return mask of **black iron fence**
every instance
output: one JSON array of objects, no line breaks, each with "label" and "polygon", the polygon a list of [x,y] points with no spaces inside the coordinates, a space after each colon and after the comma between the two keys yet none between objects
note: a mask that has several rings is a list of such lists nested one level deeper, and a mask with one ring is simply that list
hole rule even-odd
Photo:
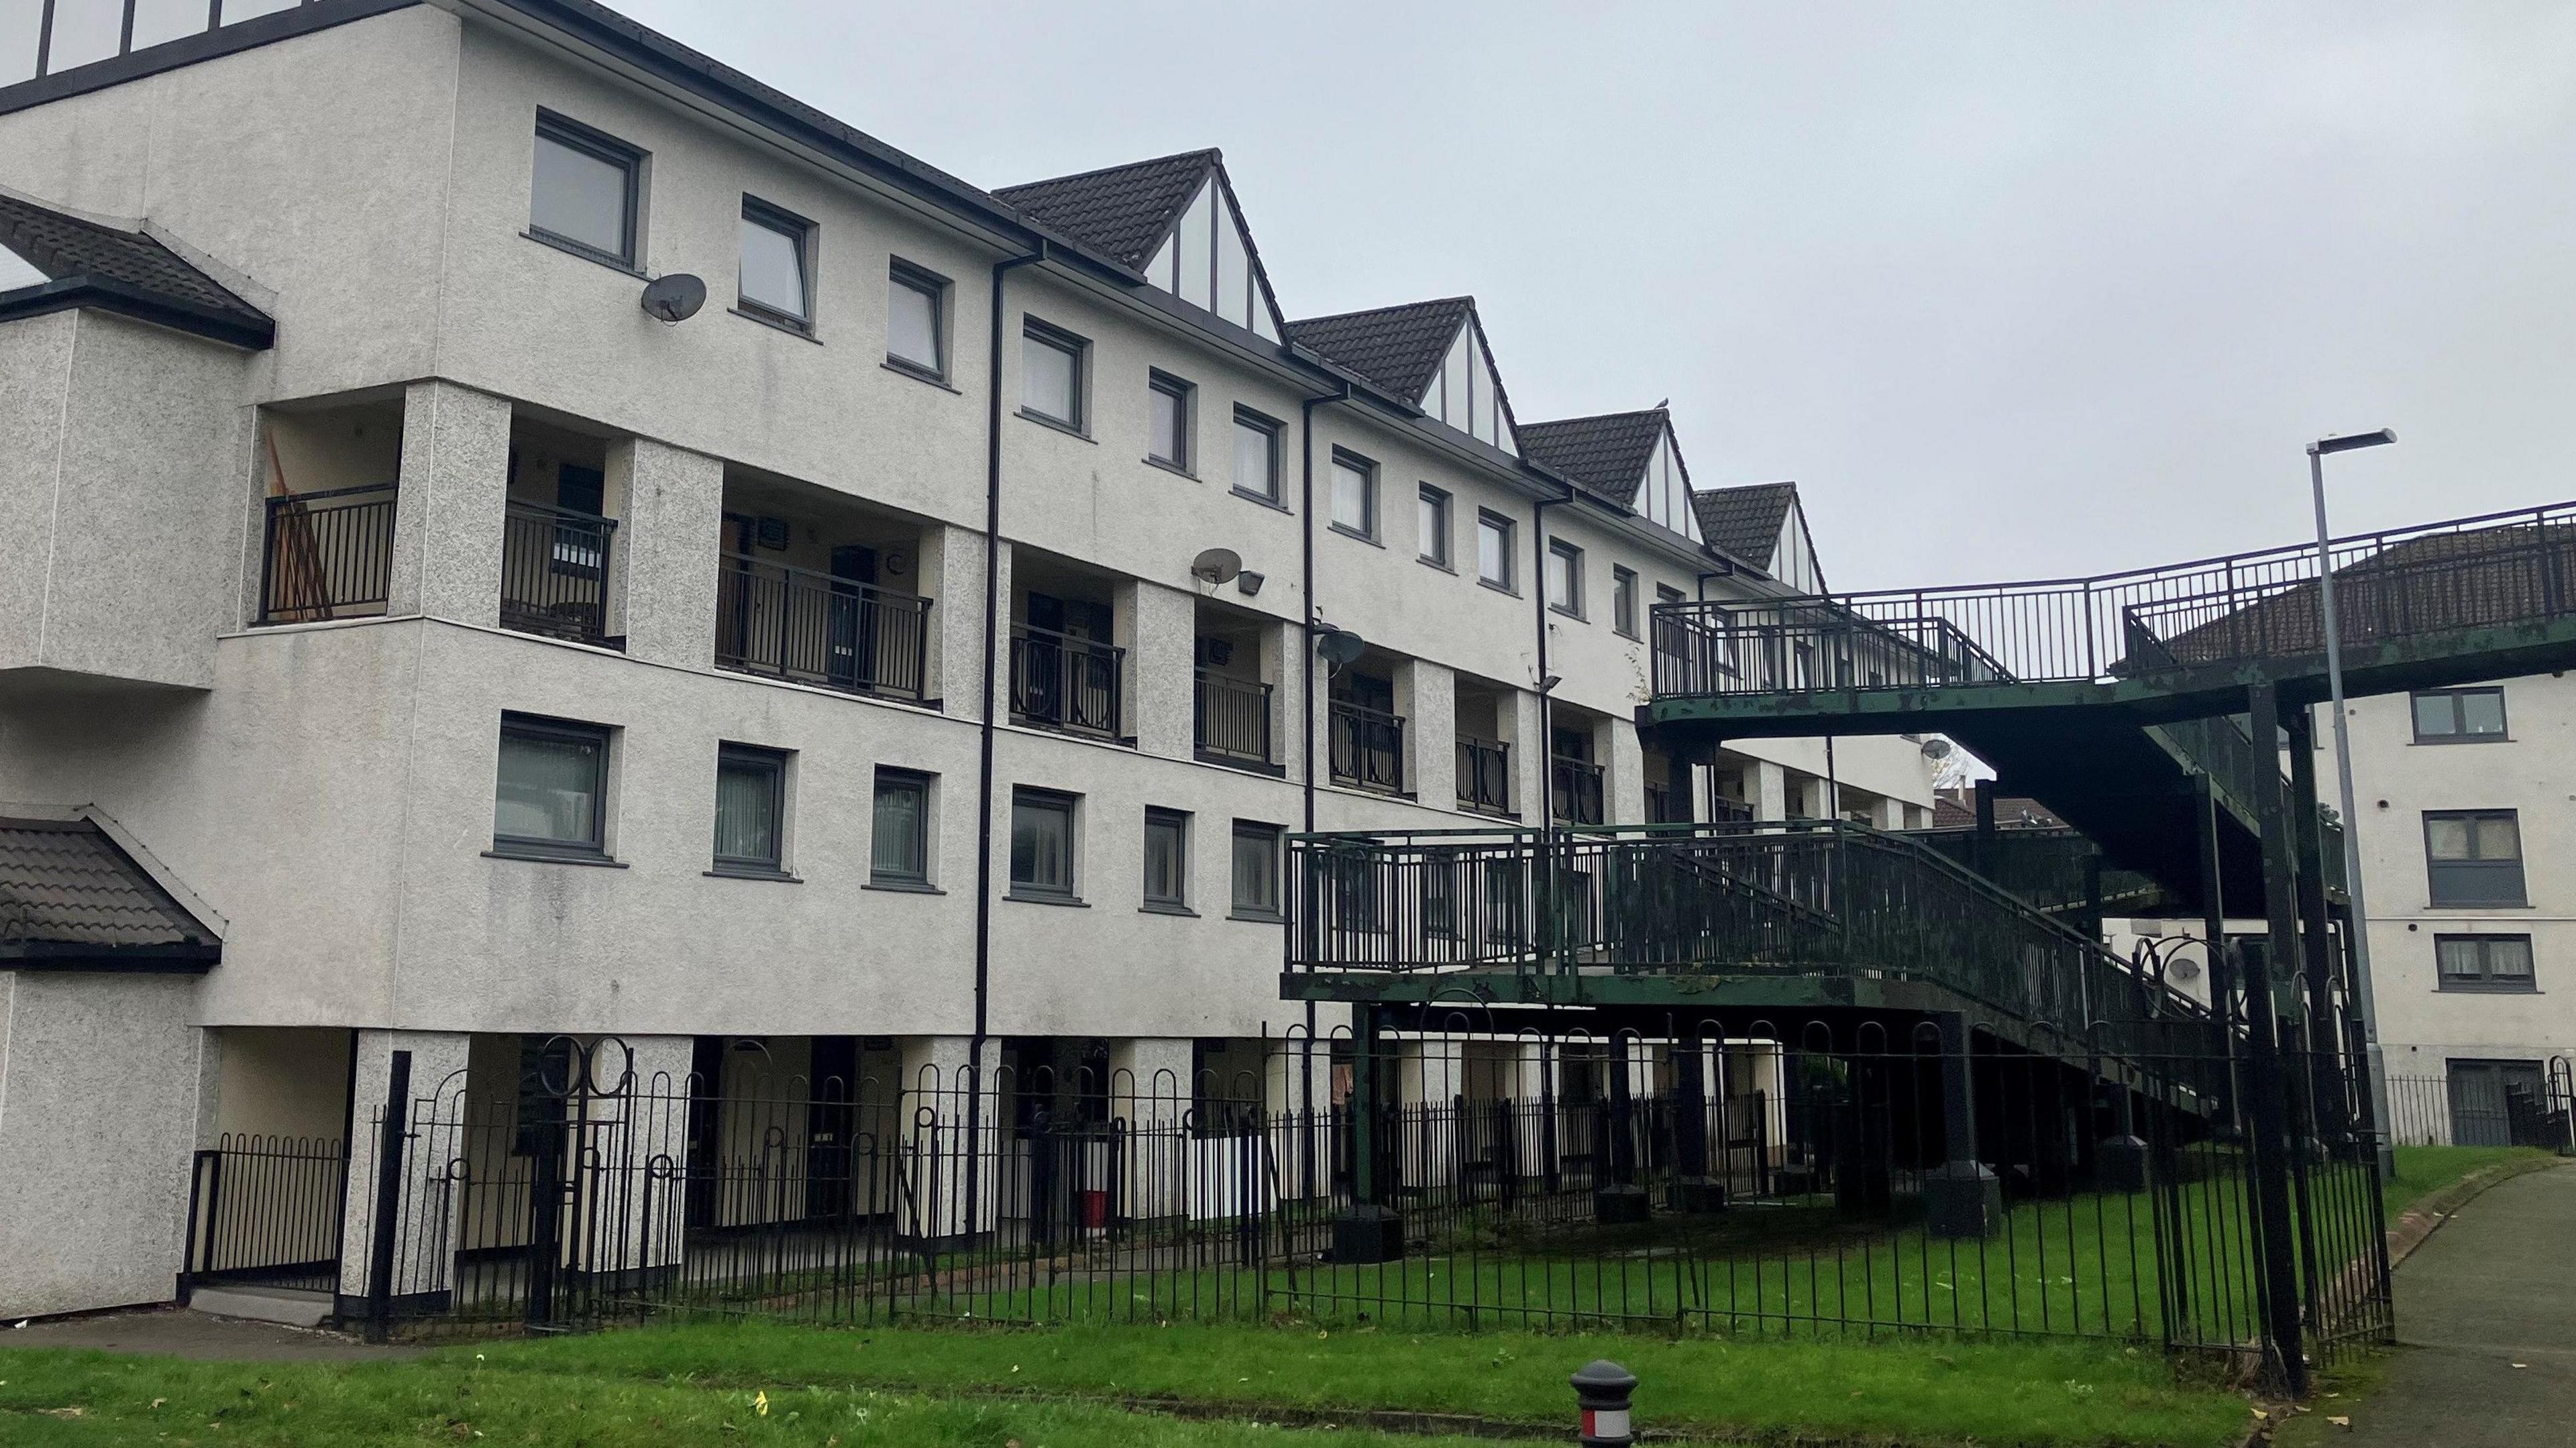
[{"label": "black iron fence", "polygon": [[1202,669],[1194,677],[1194,747],[1197,754],[1225,761],[1266,765],[1274,762],[1272,747],[1272,686],[1265,682],[1214,674]]},{"label": "black iron fence", "polygon": [[1010,646],[1011,711],[1017,722],[1114,738],[1122,738],[1124,648],[1029,625],[1013,625]]},{"label": "black iron fence", "polygon": [[1405,788],[1404,753],[1405,716],[1336,698],[1330,702],[1328,725],[1329,769],[1335,783],[1386,793],[1402,793]]},{"label": "black iron fence", "polygon": [[925,697],[930,600],[818,572],[731,555],[720,560],[717,581],[716,664],[727,669],[857,692],[888,694],[916,701]]},{"label": "black iron fence", "polygon": [[318,621],[383,613],[388,605],[398,490],[390,483],[266,498],[258,623],[265,625]]},{"label": "black iron fence", "polygon": [[1550,758],[1551,806],[1555,820],[1577,825],[1600,825],[1606,821],[1605,772],[1601,765],[1556,754]]},{"label": "black iron fence", "polygon": [[499,618],[504,628],[591,644],[614,644],[608,626],[614,519],[515,499],[505,509]]},{"label": "black iron fence", "polygon": [[343,1236],[343,1194],[348,1158],[344,1143],[331,1139],[224,1134],[214,1147],[194,1153],[181,1280],[181,1293],[207,1282],[242,1282],[312,1291],[331,1291],[338,1286]]},{"label": "black iron fence", "polygon": [[1456,798],[1461,809],[1498,816],[1511,816],[1511,764],[1508,744],[1459,735],[1456,744]]},{"label": "black iron fence", "polygon": [[2451,1063],[2445,1076],[2392,1075],[2387,1080],[2392,1141],[2401,1146],[2529,1147],[2576,1155],[2576,1081],[2566,1056],[2545,1060],[2464,1060]]}]

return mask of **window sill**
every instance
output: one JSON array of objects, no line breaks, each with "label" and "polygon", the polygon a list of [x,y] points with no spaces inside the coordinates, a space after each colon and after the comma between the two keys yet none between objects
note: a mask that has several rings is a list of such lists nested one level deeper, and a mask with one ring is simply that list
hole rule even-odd
[{"label": "window sill", "polygon": [[1284,924],[1286,919],[1284,913],[1237,910],[1230,912],[1225,918],[1231,921],[1267,924]]},{"label": "window sill", "polygon": [[1172,905],[1147,904],[1139,907],[1139,913],[1193,919],[1200,918],[1199,912],[1184,906]]},{"label": "window sill", "polygon": [[1197,474],[1185,466],[1150,456],[1140,459],[1145,465],[1195,482],[1201,480]]},{"label": "window sill", "polygon": [[1002,897],[1005,901],[1038,905],[1078,908],[1091,908],[1088,903],[1075,897],[1042,895],[1011,891]]},{"label": "window sill", "polygon": [[634,278],[650,280],[641,269],[631,262],[594,249],[566,238],[561,238],[532,228],[519,233],[523,238],[546,247],[593,263]]},{"label": "window sill", "polygon": [[2511,735],[2486,735],[2482,736],[2465,736],[2453,738],[2433,738],[2417,737],[2410,741],[2413,745],[2443,747],[2467,745],[2504,744],[2515,742]]},{"label": "window sill", "polygon": [[2537,908],[2526,902],[2484,902],[2436,901],[2426,906],[2429,911],[2529,911]]},{"label": "window sill", "polygon": [[864,890],[939,896],[945,896],[948,892],[925,882],[908,882],[872,879],[859,887]]},{"label": "window sill", "polygon": [[1384,544],[1375,537],[1336,522],[1328,524],[1329,530],[1344,537],[1375,547],[1383,548]]},{"label": "window sill", "polygon": [[888,358],[880,364],[882,369],[955,395],[963,396],[962,391],[949,383],[944,375]]},{"label": "window sill", "polygon": [[1424,566],[1429,567],[1441,572],[1455,576],[1457,571],[1449,564],[1429,556],[1418,556],[1417,561]]},{"label": "window sill", "polygon": [[1232,496],[1284,514],[1293,514],[1293,510],[1277,498],[1237,486],[1229,489]]},{"label": "window sill", "polygon": [[2536,985],[2480,984],[2461,982],[2442,982],[2437,984],[2436,992],[2446,994],[2475,995],[2508,995],[2512,996],[2535,995],[2542,993]]},{"label": "window sill", "polygon": [[718,867],[702,872],[705,877],[802,884],[804,880],[788,872],[750,868],[728,868]]},{"label": "window sill", "polygon": [[1560,605],[1551,604],[1547,607],[1549,612],[1572,620],[1589,622],[1586,615],[1579,610]]},{"label": "window sill", "polygon": [[1016,410],[1016,416],[1043,427],[1097,446],[1097,441],[1084,429],[1066,421],[1042,414],[1024,407]]},{"label": "window sill", "polygon": [[497,847],[481,852],[483,858],[528,862],[622,869],[629,868],[628,863],[602,855],[583,855]]},{"label": "window sill", "polygon": [[1614,633],[1621,638],[1633,642],[1643,642],[1642,636],[1633,630],[1617,628],[1614,624]]},{"label": "window sill", "polygon": [[1508,584],[1500,583],[1480,576],[1478,580],[1479,586],[1513,598],[1520,597],[1516,587]]},{"label": "window sill", "polygon": [[730,314],[821,346],[821,341],[809,326],[800,325],[784,318],[741,306],[728,308]]}]

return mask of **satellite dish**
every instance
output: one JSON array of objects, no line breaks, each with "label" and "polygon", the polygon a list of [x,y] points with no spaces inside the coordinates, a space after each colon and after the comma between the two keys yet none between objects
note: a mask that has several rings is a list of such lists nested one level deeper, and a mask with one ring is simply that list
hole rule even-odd
[{"label": "satellite dish", "polygon": [[1319,653],[1328,663],[1336,667],[1344,666],[1356,661],[1366,650],[1365,640],[1355,632],[1343,629],[1329,629],[1320,635],[1316,645]]},{"label": "satellite dish", "polygon": [[707,298],[707,285],[697,276],[685,273],[672,273],[651,281],[642,293],[641,304],[646,312],[667,324],[676,324],[693,316],[701,309]]},{"label": "satellite dish", "polygon": [[1242,560],[1234,550],[1219,547],[1203,550],[1193,559],[1189,571],[1194,578],[1211,586],[1218,586],[1234,579],[1242,572]]},{"label": "satellite dish", "polygon": [[1927,759],[1938,761],[1948,758],[1954,750],[1952,742],[1945,738],[1935,737],[1924,742],[1920,750]]}]

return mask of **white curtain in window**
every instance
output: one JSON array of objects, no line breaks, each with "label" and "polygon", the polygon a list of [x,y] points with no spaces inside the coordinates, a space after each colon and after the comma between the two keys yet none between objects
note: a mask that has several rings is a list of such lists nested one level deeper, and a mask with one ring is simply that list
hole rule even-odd
[{"label": "white curtain in window", "polygon": [[511,734],[501,739],[495,830],[500,836],[574,844],[597,844],[598,745],[587,741]]},{"label": "white curtain in window", "polygon": [[717,784],[715,852],[718,858],[735,861],[776,863],[779,857],[776,811],[776,766],[757,762],[727,763],[720,766]]}]

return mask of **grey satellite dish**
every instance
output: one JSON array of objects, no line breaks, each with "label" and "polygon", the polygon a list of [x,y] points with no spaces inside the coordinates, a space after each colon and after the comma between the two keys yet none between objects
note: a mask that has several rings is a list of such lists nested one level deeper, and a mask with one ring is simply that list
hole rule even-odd
[{"label": "grey satellite dish", "polygon": [[1921,747],[1922,754],[1927,758],[1934,761],[1945,760],[1953,751],[1953,744],[1945,738],[1935,737],[1925,741]]},{"label": "grey satellite dish", "polygon": [[1201,582],[1213,586],[1219,586],[1236,578],[1242,571],[1242,560],[1234,550],[1218,547],[1204,550],[1194,558],[1189,570],[1192,576]]},{"label": "grey satellite dish", "polygon": [[643,291],[640,303],[646,312],[667,324],[676,324],[693,316],[701,309],[707,299],[707,287],[703,280],[693,274],[672,273],[653,280]]},{"label": "grey satellite dish", "polygon": [[1334,667],[1344,666],[1354,662],[1365,652],[1367,647],[1363,638],[1355,632],[1343,629],[1327,629],[1317,640],[1318,654]]}]

